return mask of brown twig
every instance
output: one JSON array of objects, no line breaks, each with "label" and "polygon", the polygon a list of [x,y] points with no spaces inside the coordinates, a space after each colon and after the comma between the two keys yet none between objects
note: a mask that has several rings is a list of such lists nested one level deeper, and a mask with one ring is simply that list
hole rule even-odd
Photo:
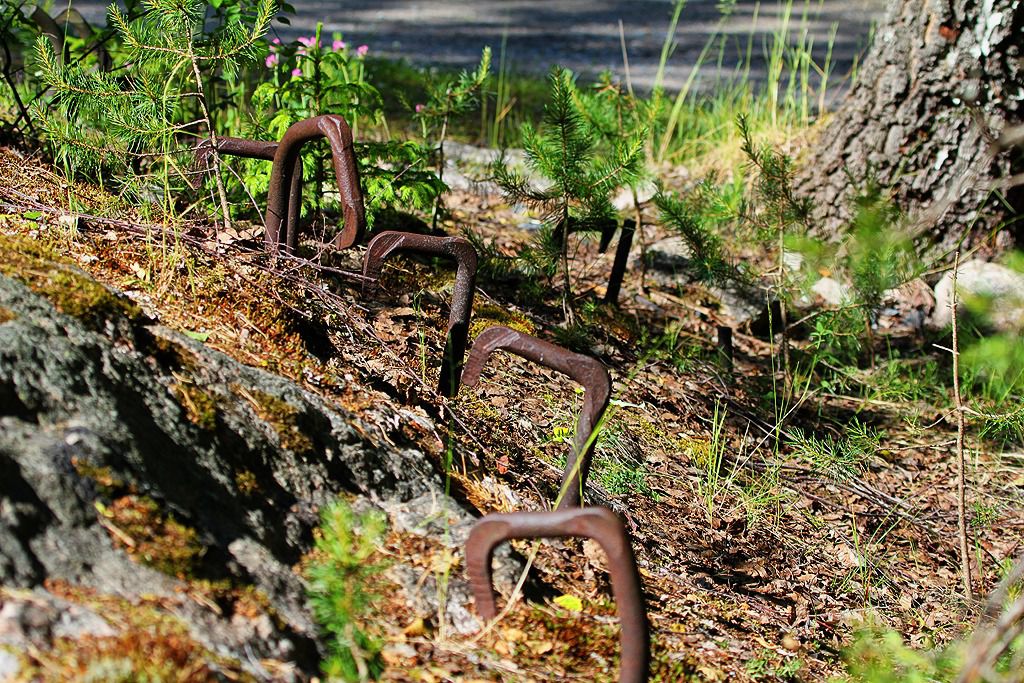
[{"label": "brown twig", "polygon": [[951,303],[953,396],[957,414],[956,463],[957,471],[957,506],[959,550],[963,587],[965,599],[969,601],[973,599],[970,554],[968,544],[966,521],[966,479],[964,450],[965,414],[959,382],[959,357],[957,311],[957,281],[960,253],[956,251],[952,276],[952,299]]}]

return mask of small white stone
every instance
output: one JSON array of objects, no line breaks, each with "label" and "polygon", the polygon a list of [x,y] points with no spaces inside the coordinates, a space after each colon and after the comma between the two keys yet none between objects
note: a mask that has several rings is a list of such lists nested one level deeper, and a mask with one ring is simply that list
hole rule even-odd
[{"label": "small white stone", "polygon": [[833,306],[840,306],[849,301],[850,297],[849,288],[845,285],[830,277],[822,277],[811,287],[811,291],[818,295],[826,304]]},{"label": "small white stone", "polygon": [[791,271],[799,271],[802,266],[804,259],[803,254],[793,251],[784,251],[782,259],[784,266]]},{"label": "small white stone", "polygon": [[[612,203],[615,209],[621,212],[632,211],[634,208],[633,191],[630,187],[625,187],[614,197]],[[653,198],[657,191],[657,186],[652,180],[646,180],[639,183],[636,188],[637,198],[637,202],[642,205],[648,202]]]},{"label": "small white stone", "polygon": [[[994,328],[1000,331],[1007,331],[1019,328],[1024,322],[1024,274],[999,264],[977,260],[972,260],[960,265],[957,277],[957,289],[961,300],[966,296],[983,297],[994,300],[988,320]],[[951,323],[952,284],[953,273],[950,269],[935,286],[935,309],[928,323],[932,328],[943,328]]]},{"label": "small white stone", "polygon": [[20,669],[19,661],[16,655],[4,649],[0,649],[0,681],[12,681],[17,680]]}]

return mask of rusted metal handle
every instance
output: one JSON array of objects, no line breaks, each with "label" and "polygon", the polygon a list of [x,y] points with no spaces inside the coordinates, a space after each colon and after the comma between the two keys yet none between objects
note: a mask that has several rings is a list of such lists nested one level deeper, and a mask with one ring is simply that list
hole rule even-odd
[{"label": "rusted metal handle", "polygon": [[363,259],[363,276],[376,283],[379,279],[383,264],[393,253],[407,251],[450,257],[456,261],[457,267],[439,383],[439,392],[448,397],[456,396],[459,388],[463,360],[467,344],[469,325],[475,291],[475,278],[477,266],[477,253],[469,241],[461,237],[442,237],[392,231],[385,231],[372,238]]},{"label": "rusted metal handle", "polygon": [[[344,227],[334,240],[334,246],[340,249],[351,247],[360,240],[366,224],[363,200],[354,150],[352,131],[343,117],[336,115],[321,115],[292,124],[281,140],[274,155],[269,188],[266,218],[266,243],[269,250],[276,251],[282,243],[280,236],[280,226],[291,203],[285,195],[284,188],[291,185],[301,148],[307,142],[323,137],[328,139],[332,153],[332,159],[344,215]],[[286,249],[294,251],[296,235],[286,234]]]},{"label": "rusted metal handle", "polygon": [[579,506],[588,475],[595,444],[590,442],[592,433],[607,408],[611,391],[611,382],[605,367],[597,360],[504,326],[492,326],[484,330],[475,341],[465,365],[462,376],[463,384],[471,387],[477,384],[483,367],[494,351],[501,349],[515,354],[569,376],[585,388],[584,402],[577,425],[573,449],[568,459],[561,486],[559,510]]},{"label": "rusted metal handle", "polygon": [[[279,144],[273,141],[263,141],[240,138],[218,136],[217,151],[221,154],[246,158],[273,161]],[[287,200],[286,239],[289,253],[293,252],[297,239],[301,214],[301,201],[303,182],[302,162],[297,157],[290,182]],[[205,139],[195,150],[197,170],[204,171],[209,169],[214,147]]]},{"label": "rusted metal handle", "polygon": [[[606,303],[617,305],[622,283],[624,277],[630,251],[636,229],[636,220],[626,218],[623,222],[604,299]],[[599,253],[605,254],[618,227],[618,222],[614,220],[604,220],[598,225],[588,224],[582,224],[578,221],[570,218],[568,226],[569,233],[599,229],[601,234],[599,246]],[[563,221],[556,228],[554,235],[557,240],[561,240],[565,225]]]},{"label": "rusted metal handle", "polygon": [[[626,219],[623,223],[620,234],[605,296],[604,301],[613,305],[617,305],[620,292],[625,273],[628,260],[636,229],[636,220]],[[604,242],[604,236],[601,241]]]},{"label": "rusted metal handle", "polygon": [[590,538],[599,543],[607,555],[609,571],[620,624],[621,659],[619,680],[623,683],[643,683],[649,676],[649,628],[645,610],[639,574],[625,529],[615,514],[602,506],[578,509],[538,512],[522,512],[488,515],[477,522],[471,530],[466,546],[466,568],[479,614],[489,621],[497,616],[496,598],[492,585],[492,557],[497,546],[507,540],[517,538],[546,538],[579,537]]}]

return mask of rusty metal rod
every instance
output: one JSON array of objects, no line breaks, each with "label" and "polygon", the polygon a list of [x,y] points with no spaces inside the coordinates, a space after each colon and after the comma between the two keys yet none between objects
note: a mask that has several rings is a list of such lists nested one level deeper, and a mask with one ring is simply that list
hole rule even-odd
[{"label": "rusty metal rod", "polygon": [[[329,141],[344,215],[344,228],[334,239],[334,245],[340,249],[350,247],[360,240],[366,224],[363,198],[350,128],[342,117],[335,115],[325,115],[297,122],[290,127],[280,143],[227,137],[218,138],[217,151],[222,154],[273,161],[265,222],[267,227],[266,242],[270,250],[277,251],[283,242],[287,253],[293,253],[298,240],[303,182],[300,153],[303,143],[325,136]],[[202,170],[208,170],[212,147],[207,140],[196,148],[196,165]],[[280,232],[281,216],[285,216],[285,229],[283,240]],[[288,169],[283,168],[283,163],[291,163]]]},{"label": "rusty metal rod", "polygon": [[492,560],[494,551],[501,542],[516,538],[545,538],[583,537],[595,540],[606,553],[620,627],[621,654],[619,679],[621,683],[642,683],[648,680],[650,649],[649,626],[645,609],[639,574],[625,529],[614,513],[602,506],[578,509],[537,512],[522,512],[486,515],[473,526],[466,544],[466,568],[478,612],[486,620],[494,619],[498,613],[492,582]]},{"label": "rusty metal rod", "polygon": [[569,376],[585,388],[584,403],[577,423],[575,440],[562,481],[557,509],[573,508],[580,504],[589,471],[596,440],[590,438],[608,405],[611,391],[611,382],[605,367],[597,360],[504,326],[492,326],[484,330],[475,341],[465,365],[462,376],[463,385],[471,387],[477,384],[483,367],[495,350],[505,350]]},{"label": "rusty metal rod", "polygon": [[[623,280],[636,227],[636,220],[627,218],[623,222],[604,301],[613,304],[617,304],[621,286]],[[569,233],[600,230],[599,254],[606,252],[619,226],[616,220],[603,220],[598,224],[583,224],[574,218],[570,218],[568,224]],[[565,227],[564,220],[555,227],[554,236],[556,240],[561,241]]]},{"label": "rusty metal rod", "polygon": [[475,291],[475,280],[477,265],[477,253],[469,241],[461,237],[443,237],[391,231],[385,231],[373,237],[369,243],[363,261],[363,276],[376,283],[379,279],[383,264],[392,254],[403,251],[450,257],[456,261],[457,267],[438,387],[439,392],[446,397],[454,397],[458,392],[468,337],[469,325]]},{"label": "rusty metal rod", "polygon": [[636,221],[632,219],[626,219],[623,223],[604,300],[608,304],[617,305],[636,228]]},{"label": "rusty metal rod", "polygon": [[287,251],[292,252],[298,235],[286,233],[285,240],[281,238],[280,227],[294,199],[286,196],[285,188],[293,185],[296,164],[302,147],[305,143],[322,137],[327,139],[331,147],[333,163],[344,216],[344,227],[333,241],[335,248],[344,249],[352,246],[360,240],[366,225],[365,212],[355,156],[353,139],[350,127],[342,117],[337,115],[321,115],[292,124],[279,143],[273,159],[265,219],[266,227],[266,242],[268,250],[276,252],[283,243]]},{"label": "rusty metal rod", "polygon": [[[279,144],[273,141],[263,141],[240,138],[218,136],[217,150],[220,154],[269,161],[273,161]],[[288,251],[293,253],[297,238],[301,213],[301,201],[303,181],[302,159],[296,159],[287,196],[287,213],[286,224],[287,244],[292,245]],[[204,140],[196,149],[196,165],[199,170],[209,170],[213,147],[208,140]]]}]

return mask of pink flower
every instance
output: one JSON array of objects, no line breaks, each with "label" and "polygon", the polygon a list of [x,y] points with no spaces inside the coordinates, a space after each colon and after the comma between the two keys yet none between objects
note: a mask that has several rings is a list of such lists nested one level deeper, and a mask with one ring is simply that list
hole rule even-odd
[{"label": "pink flower", "polygon": [[291,76],[294,77],[298,77],[302,75],[302,70],[299,68],[294,68],[291,72]]},{"label": "pink flower", "polygon": [[307,47],[312,47],[316,46],[319,47],[319,44],[315,36],[311,36],[307,37],[299,37],[297,41]]},{"label": "pink flower", "polygon": [[266,56],[265,63],[266,67],[271,68],[279,62],[279,55],[275,53],[272,53]]},{"label": "pink flower", "polygon": [[281,42],[279,38],[275,38],[270,42],[274,45],[279,45]]},{"label": "pink flower", "polygon": [[419,103],[415,105],[415,111],[416,113],[420,113],[426,108],[424,104],[420,103]]},{"label": "pink flower", "polygon": [[341,51],[346,49],[346,44],[344,41],[335,39],[332,44],[332,51]]},{"label": "pink flower", "polygon": [[359,57],[363,57],[368,53],[369,47],[365,44],[357,47],[356,52]]}]

